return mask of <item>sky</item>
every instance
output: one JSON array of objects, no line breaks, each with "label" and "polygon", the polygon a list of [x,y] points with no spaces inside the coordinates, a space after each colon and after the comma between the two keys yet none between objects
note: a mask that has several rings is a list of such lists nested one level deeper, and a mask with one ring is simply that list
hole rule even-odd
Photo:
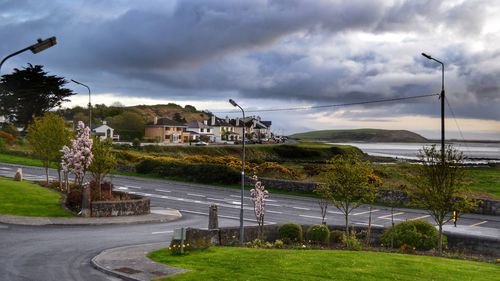
[{"label": "sky", "polygon": [[[178,0],[119,1],[45,0],[0,0],[0,58],[32,44],[39,38],[57,37],[58,45],[38,54],[26,52],[7,60],[0,71],[2,75],[31,64],[41,64],[51,74],[79,81],[91,87],[93,104],[112,104],[118,102],[125,105],[176,103],[182,105],[190,104],[201,110],[208,110],[220,117],[242,115],[227,101],[232,98],[251,115],[258,115],[264,120],[271,120],[276,134],[289,134],[313,130],[369,128],[410,130],[435,139],[440,138],[440,101],[438,96],[353,106],[324,106],[434,94],[441,91],[441,65],[422,56],[422,51],[445,63],[446,116],[447,138],[500,140],[500,2],[496,0],[445,1],[431,0],[348,0],[278,0],[220,1]],[[88,99],[87,89],[70,82],[66,86],[77,93],[64,107],[86,106]],[[308,108],[299,110],[268,111],[268,109]]]}]

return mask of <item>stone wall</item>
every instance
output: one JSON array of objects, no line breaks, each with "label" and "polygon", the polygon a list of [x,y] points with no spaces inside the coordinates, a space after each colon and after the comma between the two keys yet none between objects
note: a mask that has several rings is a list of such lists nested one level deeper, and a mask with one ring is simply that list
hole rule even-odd
[{"label": "stone wall", "polygon": [[141,215],[150,214],[150,199],[137,196],[131,196],[132,199],[128,200],[118,201],[97,201],[91,202],[91,217],[103,217],[122,216]]},{"label": "stone wall", "polygon": [[[284,180],[261,178],[260,180],[264,186],[283,190],[292,191],[312,192],[316,185],[316,183],[308,182],[303,182]],[[408,206],[410,199],[407,192],[398,190],[390,191],[392,190],[379,190],[375,202],[385,204],[391,204],[391,200],[395,200],[395,204],[399,206]],[[490,200],[481,200],[476,210],[474,210],[470,213],[489,215],[500,216],[500,201]],[[248,183],[252,181],[247,178]]]},{"label": "stone wall", "polygon": [[[203,229],[189,228],[185,231],[187,237],[186,242],[190,244],[195,248],[205,248],[211,245],[233,246],[239,244],[239,227],[224,227],[222,228],[209,230]],[[466,254],[479,254],[488,255],[496,257],[500,256],[500,238],[490,238],[470,236],[466,236],[461,234],[445,233],[448,241],[448,249]],[[274,242],[278,237],[278,233],[279,225],[265,225],[263,238],[267,241]],[[370,243],[373,245],[380,245],[379,238],[383,233],[385,228],[372,226]],[[244,242],[252,241],[257,238],[257,226],[248,226],[244,228]],[[367,227],[359,226],[354,228],[359,235],[358,238],[364,240],[366,236]],[[344,231],[344,227],[336,225],[328,225],[330,231],[335,230]],[[304,236],[310,225],[301,225]]]}]

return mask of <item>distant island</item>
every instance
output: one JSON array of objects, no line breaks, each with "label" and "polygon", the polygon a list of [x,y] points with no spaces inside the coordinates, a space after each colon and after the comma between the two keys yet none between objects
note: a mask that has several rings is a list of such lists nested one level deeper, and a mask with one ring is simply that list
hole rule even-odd
[{"label": "distant island", "polygon": [[294,134],[288,137],[295,139],[315,141],[334,142],[419,142],[429,142],[429,140],[419,134],[405,130],[393,130],[371,129],[353,129],[349,130],[320,130]]}]

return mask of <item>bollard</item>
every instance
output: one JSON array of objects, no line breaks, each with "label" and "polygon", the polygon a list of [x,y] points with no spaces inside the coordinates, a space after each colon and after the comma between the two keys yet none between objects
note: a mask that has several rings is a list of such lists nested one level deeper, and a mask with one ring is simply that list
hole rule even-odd
[{"label": "bollard", "polygon": [[217,229],[218,227],[218,206],[214,204],[209,207],[209,220],[208,229]]},{"label": "bollard", "polygon": [[17,168],[17,170],[15,174],[14,180],[17,181],[22,181],[23,179],[22,169],[21,168]]}]

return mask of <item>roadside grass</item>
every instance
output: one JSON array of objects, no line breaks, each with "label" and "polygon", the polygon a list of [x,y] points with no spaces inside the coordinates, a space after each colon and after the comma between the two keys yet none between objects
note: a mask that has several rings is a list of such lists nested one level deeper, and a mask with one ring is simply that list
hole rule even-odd
[{"label": "roadside grass", "polygon": [[30,166],[43,167],[43,164],[41,160],[31,158],[23,156],[12,155],[8,154],[0,153],[0,162],[13,164],[17,164]]},{"label": "roadside grass", "polygon": [[487,168],[487,167],[476,168],[472,168],[468,169],[466,179],[466,183],[470,191],[475,192],[486,195],[493,195],[493,198],[500,199],[500,166]]},{"label": "roadside grass", "polygon": [[22,216],[45,217],[68,217],[73,215],[61,207],[59,194],[55,192],[42,187],[34,183],[26,181],[20,182],[5,178],[0,177],[0,214],[6,214]]},{"label": "roadside grass", "polygon": [[152,260],[172,266],[188,269],[190,272],[172,276],[160,280],[293,280],[441,280],[489,280],[500,280],[500,266],[492,264],[434,257],[377,252],[358,252],[339,250],[293,250],[259,249],[224,247],[212,247],[205,250],[194,251],[184,256],[172,256],[167,248],[153,252],[148,255]]}]

